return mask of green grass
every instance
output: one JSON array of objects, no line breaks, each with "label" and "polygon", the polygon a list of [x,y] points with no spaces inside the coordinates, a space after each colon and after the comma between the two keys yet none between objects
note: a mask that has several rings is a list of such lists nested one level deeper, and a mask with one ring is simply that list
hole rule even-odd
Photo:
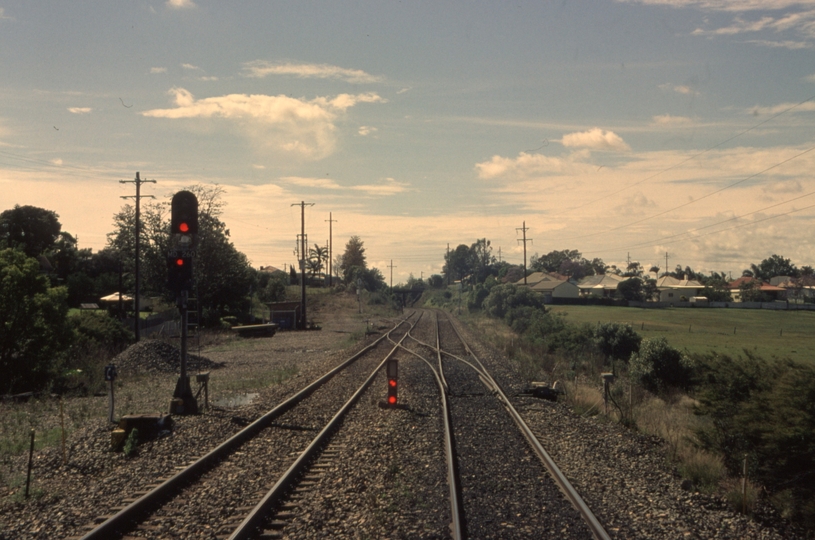
[{"label": "green grass", "polygon": [[632,324],[635,330],[644,338],[664,337],[673,347],[693,353],[705,353],[712,352],[737,356],[747,349],[765,358],[789,358],[800,361],[813,362],[812,350],[815,346],[815,312],[703,308],[682,308],[652,309],[602,306],[551,306],[552,313],[565,313],[567,321],[574,323],[616,322]]}]

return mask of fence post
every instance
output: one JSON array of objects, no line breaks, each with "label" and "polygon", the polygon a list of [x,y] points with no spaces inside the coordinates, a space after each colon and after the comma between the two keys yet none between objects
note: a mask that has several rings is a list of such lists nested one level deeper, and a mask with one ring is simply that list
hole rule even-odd
[{"label": "fence post", "polygon": [[25,498],[28,499],[29,495],[30,484],[32,467],[33,454],[35,438],[35,431],[32,427],[30,434],[30,447],[27,474],[25,493]]}]

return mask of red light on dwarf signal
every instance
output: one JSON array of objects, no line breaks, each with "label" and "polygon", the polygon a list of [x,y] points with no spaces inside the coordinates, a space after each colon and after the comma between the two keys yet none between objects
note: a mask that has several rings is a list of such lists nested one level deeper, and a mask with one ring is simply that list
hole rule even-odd
[{"label": "red light on dwarf signal", "polygon": [[394,379],[390,379],[388,382],[391,387],[396,387],[397,385],[397,381]]},{"label": "red light on dwarf signal", "polygon": [[186,222],[182,222],[179,224],[179,228],[180,232],[185,233],[187,233],[189,230],[189,226]]},{"label": "red light on dwarf signal", "polygon": [[176,259],[176,266],[178,266],[180,267],[184,265],[184,260],[183,258],[180,258]]},{"label": "red light on dwarf signal", "polygon": [[388,398],[388,402],[390,405],[394,405],[397,403],[397,399],[396,396],[389,396]]}]

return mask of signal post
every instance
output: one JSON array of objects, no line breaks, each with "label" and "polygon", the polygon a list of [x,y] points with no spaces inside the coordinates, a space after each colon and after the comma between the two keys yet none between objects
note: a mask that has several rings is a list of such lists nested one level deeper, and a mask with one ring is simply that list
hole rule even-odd
[{"label": "signal post", "polygon": [[381,408],[404,408],[404,405],[401,405],[398,400],[398,360],[394,359],[388,359],[385,364],[387,381],[387,396],[385,401],[380,401],[379,404]]},{"label": "signal post", "polygon": [[168,277],[168,286],[176,293],[177,303],[181,317],[180,375],[171,401],[170,414],[197,414],[198,405],[191,389],[187,366],[188,301],[193,284],[193,258],[195,254],[195,242],[198,232],[198,202],[196,196],[188,191],[180,191],[173,196],[171,207],[171,246],[167,257]]}]

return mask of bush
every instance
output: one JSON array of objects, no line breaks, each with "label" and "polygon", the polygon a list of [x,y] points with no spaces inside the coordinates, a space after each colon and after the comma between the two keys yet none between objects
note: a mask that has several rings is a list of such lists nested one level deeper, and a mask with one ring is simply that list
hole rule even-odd
[{"label": "bush", "polygon": [[815,484],[812,480],[815,473],[815,385],[815,366],[795,363],[789,360],[770,362],[745,352],[745,358],[733,358],[723,355],[711,355],[701,358],[697,383],[698,413],[710,420],[696,432],[703,447],[720,453],[728,470],[735,476],[740,475],[744,456],[748,454],[748,476],[764,485],[771,493],[782,514],[799,519],[811,526],[815,525]]},{"label": "bush", "polygon": [[649,391],[656,393],[664,392],[670,388],[687,389],[691,387],[692,372],[690,359],[677,350],[670,346],[664,338],[642,340],[638,353],[632,354],[630,358],[630,375]]},{"label": "bush", "polygon": [[511,314],[511,310],[523,307],[531,307],[544,311],[543,296],[525,287],[520,287],[510,284],[494,286],[482,304],[490,317],[504,319],[508,321],[514,318]]},{"label": "bush", "polygon": [[607,358],[612,359],[627,360],[635,353],[639,351],[642,337],[634,331],[631,325],[611,322],[598,324],[594,331],[595,343],[599,349]]},{"label": "bush", "polygon": [[479,284],[472,290],[468,296],[467,306],[469,311],[474,311],[482,309],[483,303],[489,294],[490,293],[490,289],[484,285]]},{"label": "bush", "polygon": [[69,317],[69,322],[76,336],[75,345],[78,350],[92,346],[102,346],[108,348],[115,354],[121,351],[134,342],[135,338],[134,333],[124,326],[116,319],[96,313],[89,313],[85,312]]},{"label": "bush", "polygon": [[40,271],[38,260],[26,256],[22,251],[6,249],[0,251],[0,338],[0,393],[44,389],[60,371],[60,364],[64,357],[63,353],[70,345],[73,335],[67,323],[67,288],[49,288],[47,279]]}]

